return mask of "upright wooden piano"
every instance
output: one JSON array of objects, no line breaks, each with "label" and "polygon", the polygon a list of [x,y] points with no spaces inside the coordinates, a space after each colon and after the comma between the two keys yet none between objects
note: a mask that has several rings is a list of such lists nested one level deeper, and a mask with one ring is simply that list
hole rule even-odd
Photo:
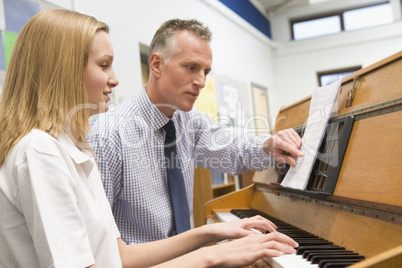
[{"label": "upright wooden piano", "polygon": [[[256,209],[354,252],[363,255],[365,259],[350,266],[354,268],[363,267],[402,267],[402,51],[359,71],[343,79],[330,120],[335,120],[348,117],[353,118],[353,124],[343,159],[338,165],[338,173],[332,193],[323,196],[310,193],[319,191],[315,185],[311,186],[305,191],[294,191],[275,185],[283,168],[274,167],[262,172],[256,172],[251,186],[210,201],[205,204],[205,221],[220,221],[217,217],[218,213],[235,209]],[[288,128],[302,129],[307,122],[311,96],[294,104],[280,109],[273,132]],[[253,267],[270,267],[263,259],[253,265]]]}]

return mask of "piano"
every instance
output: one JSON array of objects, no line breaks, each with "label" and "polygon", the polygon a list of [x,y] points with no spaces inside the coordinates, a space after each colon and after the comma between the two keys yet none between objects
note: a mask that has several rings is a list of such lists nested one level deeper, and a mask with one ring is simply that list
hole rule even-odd
[{"label": "piano", "polygon": [[[330,167],[334,172],[326,174],[320,183],[310,183],[306,190],[296,190],[278,186],[282,172],[286,172],[286,166],[270,168],[261,172],[254,172],[253,185],[209,201],[204,206],[204,214],[206,223],[235,219],[255,213],[262,214],[294,228],[329,242],[338,249],[342,248],[349,253],[361,256],[358,261],[328,267],[375,268],[402,267],[402,51],[345,77],[342,81],[329,122],[350,118],[352,122],[342,154],[337,164]],[[273,132],[292,127],[301,134],[309,116],[310,96],[291,105],[281,108],[278,114]],[[307,264],[312,264],[304,254],[292,256],[283,256],[301,259],[298,264],[293,263],[286,266],[285,261],[269,258],[256,262],[251,267],[302,267]],[[324,260],[323,264],[318,263],[308,267],[327,267]],[[324,167],[321,173],[325,173],[328,167]],[[331,184],[330,190],[324,188]]]}]

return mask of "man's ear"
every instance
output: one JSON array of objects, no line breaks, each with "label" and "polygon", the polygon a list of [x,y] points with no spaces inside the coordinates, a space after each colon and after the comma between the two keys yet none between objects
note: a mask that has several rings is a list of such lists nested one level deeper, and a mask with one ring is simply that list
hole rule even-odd
[{"label": "man's ear", "polygon": [[153,53],[150,57],[150,69],[151,73],[156,77],[159,78],[163,70],[164,64],[164,63],[163,59],[159,53]]}]

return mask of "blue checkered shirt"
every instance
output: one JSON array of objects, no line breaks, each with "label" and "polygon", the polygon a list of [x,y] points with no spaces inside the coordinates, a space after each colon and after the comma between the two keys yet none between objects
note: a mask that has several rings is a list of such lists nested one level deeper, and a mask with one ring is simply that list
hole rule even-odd
[{"label": "blue checkered shirt", "polygon": [[[143,88],[139,94],[131,100],[120,105],[114,110],[91,118],[91,131],[88,135],[88,140],[95,153],[107,196],[123,240],[128,244],[147,242],[166,238],[174,234],[174,224],[167,182],[167,175],[164,166],[164,145],[165,133],[162,127],[170,120],[151,102]],[[176,111],[173,116],[176,128],[178,159],[184,177],[189,208],[192,214],[194,165],[225,173],[234,174],[240,174],[250,170],[262,170],[271,166],[273,159],[263,151],[262,144],[270,136],[249,137],[245,135],[235,135],[231,129],[217,123],[207,115],[202,113],[194,108],[190,112]]]}]

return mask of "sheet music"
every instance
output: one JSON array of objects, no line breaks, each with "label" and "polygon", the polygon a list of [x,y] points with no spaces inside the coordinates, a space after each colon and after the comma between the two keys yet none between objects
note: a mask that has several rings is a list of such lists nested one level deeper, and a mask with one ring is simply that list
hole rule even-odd
[{"label": "sheet music", "polygon": [[283,186],[302,190],[306,189],[311,173],[315,160],[318,154],[319,147],[323,139],[330,116],[332,112],[338,91],[342,80],[340,76],[339,80],[329,85],[322,87],[318,87],[313,90],[310,107],[309,115],[304,134],[302,138],[302,145],[301,150],[305,155],[296,159],[296,168],[290,167],[286,175],[281,184]]}]

